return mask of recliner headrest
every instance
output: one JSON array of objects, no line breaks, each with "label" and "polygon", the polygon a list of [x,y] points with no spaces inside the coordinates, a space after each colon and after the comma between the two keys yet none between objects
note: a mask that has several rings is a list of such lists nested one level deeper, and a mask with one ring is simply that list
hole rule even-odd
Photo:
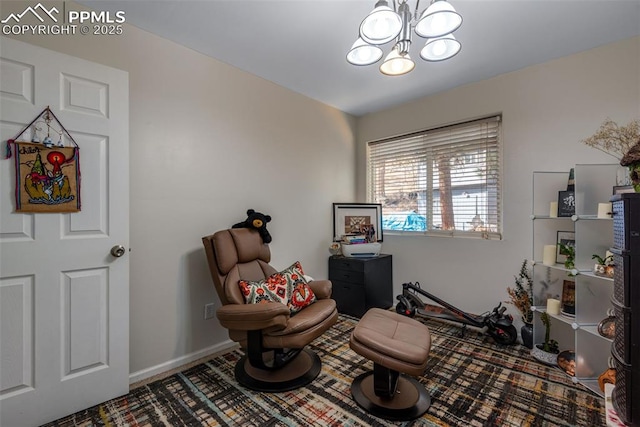
[{"label": "recliner headrest", "polygon": [[245,263],[260,259],[268,263],[270,260],[270,251],[268,245],[264,244],[261,237],[257,231],[245,228],[238,228],[219,231],[213,235],[213,245],[216,256],[219,271],[222,275],[226,275],[237,263]]}]

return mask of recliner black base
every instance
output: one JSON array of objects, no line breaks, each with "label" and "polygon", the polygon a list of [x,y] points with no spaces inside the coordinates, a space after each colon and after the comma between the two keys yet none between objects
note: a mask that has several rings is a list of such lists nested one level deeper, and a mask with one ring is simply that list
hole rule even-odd
[{"label": "recliner black base", "polygon": [[375,416],[385,419],[397,421],[409,421],[420,417],[427,411],[431,404],[431,398],[425,387],[415,379],[402,373],[374,364],[374,370],[361,374],[353,380],[351,387],[351,394],[358,405],[367,412]]},{"label": "recliner black base", "polygon": [[262,392],[282,392],[292,390],[306,385],[312,382],[320,373],[322,366],[320,358],[311,350],[303,349],[299,354],[280,369],[262,369],[252,366],[247,355],[243,356],[238,362],[235,367],[235,377],[238,383],[249,389]]}]

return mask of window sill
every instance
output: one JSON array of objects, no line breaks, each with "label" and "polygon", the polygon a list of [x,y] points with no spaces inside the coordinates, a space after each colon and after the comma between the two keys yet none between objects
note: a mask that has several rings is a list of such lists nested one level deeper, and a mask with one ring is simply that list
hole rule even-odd
[{"label": "window sill", "polygon": [[449,231],[441,231],[433,230],[424,232],[420,231],[410,231],[388,230],[384,229],[382,233],[386,236],[401,236],[424,237],[439,237],[471,239],[494,240],[503,240],[502,234],[493,232],[471,232]]}]

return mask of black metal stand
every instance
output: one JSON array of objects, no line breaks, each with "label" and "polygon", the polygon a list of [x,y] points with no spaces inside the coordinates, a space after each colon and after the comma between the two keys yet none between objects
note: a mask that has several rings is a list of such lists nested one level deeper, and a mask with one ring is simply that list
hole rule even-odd
[{"label": "black metal stand", "polygon": [[351,387],[352,396],[358,405],[372,415],[385,419],[397,421],[409,421],[420,417],[427,411],[431,404],[431,398],[425,387],[415,379],[406,375],[374,363],[374,370],[360,375],[353,380]]},{"label": "black metal stand", "polygon": [[292,390],[306,385],[312,382],[320,373],[322,366],[320,358],[313,352],[304,348],[299,354],[284,367],[277,369],[262,369],[252,366],[247,355],[243,356],[238,362],[235,367],[235,377],[238,383],[249,389],[262,392],[282,392]]}]

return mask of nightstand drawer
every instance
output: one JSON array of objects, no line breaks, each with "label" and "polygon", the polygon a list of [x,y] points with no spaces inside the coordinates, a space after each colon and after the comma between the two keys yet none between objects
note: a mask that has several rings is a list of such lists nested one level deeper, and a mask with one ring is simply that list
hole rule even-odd
[{"label": "nightstand drawer", "polygon": [[332,281],[332,297],[336,302],[337,309],[339,313],[353,316],[358,318],[363,316],[367,309],[365,291],[364,285],[356,285],[352,283],[348,283],[339,281]]},{"label": "nightstand drawer", "polygon": [[341,269],[332,269],[329,274],[329,278],[332,282],[333,280],[347,282],[355,284],[364,284],[364,273],[360,271],[349,270]]},{"label": "nightstand drawer", "polygon": [[339,257],[331,257],[329,263],[330,261],[330,269],[336,269],[356,271],[360,272],[364,272],[364,263],[360,260],[356,260],[347,258]]}]

